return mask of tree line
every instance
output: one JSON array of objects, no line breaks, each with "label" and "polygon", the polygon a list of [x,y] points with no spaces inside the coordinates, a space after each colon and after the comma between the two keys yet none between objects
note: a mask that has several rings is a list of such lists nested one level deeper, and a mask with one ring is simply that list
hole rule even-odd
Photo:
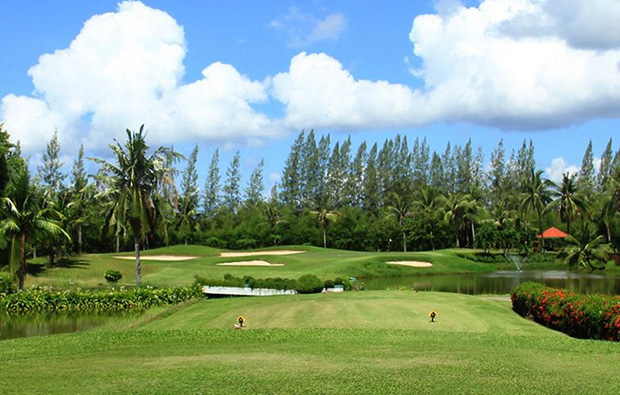
[{"label": "tree line", "polygon": [[[8,132],[0,128],[0,265],[6,265],[23,286],[27,256],[47,255],[50,267],[60,255],[86,252],[136,251],[137,273],[140,280],[139,249],[174,244],[189,243],[234,249],[252,248],[285,244],[304,244],[365,251],[426,250],[455,247],[517,249],[526,254],[534,248],[544,248],[535,236],[551,224],[568,232],[577,252],[576,262],[590,262],[602,247],[618,249],[620,242],[620,149],[614,152],[611,138],[600,158],[600,164],[596,170],[591,141],[586,149],[579,174],[565,174],[558,185],[543,177],[543,171],[536,168],[533,141],[526,141],[508,155],[501,140],[490,156],[490,165],[485,169],[483,149],[473,147],[471,140],[461,146],[448,143],[442,152],[432,152],[425,139],[416,138],[412,144],[401,134],[380,144],[352,146],[351,138],[333,143],[329,134],[318,138],[314,132],[300,132],[290,148],[279,182],[265,195],[263,176],[264,161],[259,162],[243,187],[239,151],[235,154],[222,175],[218,149],[211,156],[202,191],[198,184],[198,144],[187,159],[167,146],[149,150],[143,126],[138,132],[126,131],[127,141],[110,144],[111,161],[88,157],[100,168],[96,174],[86,175],[84,150],[81,146],[69,174],[63,173],[57,133],[50,139],[36,174],[32,177],[18,143],[10,143]],[[185,162],[183,171],[176,167]]]}]

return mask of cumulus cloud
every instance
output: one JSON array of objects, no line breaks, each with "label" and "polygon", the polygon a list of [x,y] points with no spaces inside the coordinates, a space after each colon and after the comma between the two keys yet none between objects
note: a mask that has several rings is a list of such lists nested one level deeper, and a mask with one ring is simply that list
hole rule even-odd
[{"label": "cumulus cloud", "polygon": [[186,46],[183,29],[169,14],[146,6],[140,2],[121,2],[116,12],[97,15],[89,19],[69,47],[41,56],[38,63],[28,71],[35,87],[35,97],[8,95],[2,99],[0,118],[4,120],[13,137],[21,141],[25,150],[41,149],[57,129],[62,143],[78,145],[81,139],[89,149],[111,142],[111,137],[121,137],[125,128],[137,129],[142,123],[146,123],[152,143],[182,142],[191,139],[237,140],[241,138],[254,139],[274,135],[278,130],[268,117],[254,110],[252,104],[266,101],[268,97],[263,83],[251,80],[239,73],[233,66],[220,63],[211,64],[202,71],[203,79],[185,85],[181,83],[184,72],[183,60],[186,52]]},{"label": "cumulus cloud", "polygon": [[581,170],[577,166],[569,164],[563,157],[559,157],[553,159],[550,166],[545,168],[545,173],[549,179],[556,183],[561,183],[563,174],[567,173],[571,174],[577,174]]},{"label": "cumulus cloud", "polygon": [[[595,8],[587,2],[571,1],[567,7],[579,11],[578,15],[597,16],[613,25],[608,36],[585,16],[576,16],[562,10],[563,6],[554,0],[485,0],[477,7],[468,8],[452,1],[439,2],[437,14],[422,15],[415,17],[409,36],[420,67],[414,70],[414,75],[422,80],[424,86],[421,90],[385,81],[368,81],[354,78],[336,59],[324,54],[301,54],[292,59],[288,72],[278,74],[273,81],[274,97],[286,105],[286,121],[289,126],[304,127],[316,126],[358,128],[406,127],[438,121],[463,121],[507,129],[543,129],[560,127],[600,117],[616,117],[620,115],[620,41],[615,38],[620,12],[612,2],[600,0]],[[577,40],[580,29],[589,29],[587,39]]]},{"label": "cumulus cloud", "polygon": [[270,22],[269,26],[285,34],[287,38],[287,46],[294,48],[303,48],[316,42],[328,40],[337,40],[346,29],[349,20],[341,13],[334,13],[327,15],[324,19],[320,19],[311,14],[301,12],[295,7],[291,7],[288,13],[280,16]]}]

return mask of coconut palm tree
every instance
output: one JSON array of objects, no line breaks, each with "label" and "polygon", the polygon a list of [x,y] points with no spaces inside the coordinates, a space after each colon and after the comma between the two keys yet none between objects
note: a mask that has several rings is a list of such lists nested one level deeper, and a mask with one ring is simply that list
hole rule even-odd
[{"label": "coconut palm tree", "polygon": [[263,209],[265,216],[266,220],[266,224],[269,226],[270,234],[273,239],[274,247],[278,241],[278,237],[276,234],[276,230],[278,225],[283,224],[287,222],[283,217],[278,209],[277,205],[274,201],[269,203],[263,203]]},{"label": "coconut palm tree", "polygon": [[435,233],[437,221],[438,218],[443,218],[445,214],[443,207],[441,207],[441,203],[443,196],[439,194],[435,188],[431,186],[427,186],[418,190],[415,195],[415,199],[413,204],[416,208],[425,214],[426,218],[430,218],[430,241],[432,250],[435,250]]},{"label": "coconut palm tree", "polygon": [[321,226],[323,233],[323,247],[327,249],[327,240],[326,235],[327,229],[331,223],[335,222],[340,214],[336,211],[330,211],[326,209],[322,209],[318,211],[312,211],[311,213],[316,216],[318,221]]},{"label": "coconut palm tree", "polygon": [[407,252],[406,224],[406,219],[412,217],[411,206],[410,202],[406,198],[402,198],[399,194],[393,193],[393,205],[387,207],[390,212],[389,217],[396,218],[402,233],[403,239],[403,251]]},{"label": "coconut palm tree", "polygon": [[153,216],[155,212],[155,196],[162,181],[162,175],[170,174],[166,167],[170,162],[169,157],[178,155],[170,148],[160,147],[149,156],[147,153],[149,148],[145,140],[146,135],[143,124],[137,133],[127,129],[127,141],[123,146],[115,139],[115,144],[110,145],[115,161],[110,163],[96,158],[92,159],[101,165],[100,174],[106,188],[104,193],[110,197],[112,203],[106,220],[108,225],[117,224],[121,221],[128,222],[133,232],[136,263],[137,286],[141,286],[140,242],[144,241],[153,223]]},{"label": "coconut palm tree", "polygon": [[53,218],[61,219],[61,215],[56,211],[50,208],[41,209],[38,205],[35,187],[30,184],[30,176],[26,167],[18,169],[12,182],[10,196],[2,198],[2,203],[6,208],[5,212],[6,216],[0,223],[0,234],[9,236],[11,243],[11,249],[9,266],[12,275],[17,277],[19,289],[23,289],[27,269],[26,254],[26,246],[35,239],[43,237],[54,238],[58,236],[64,236],[67,240],[71,240],[69,236],[58,224]]},{"label": "coconut palm tree", "polygon": [[547,206],[547,210],[557,210],[561,220],[567,224],[567,233],[570,233],[570,227],[571,221],[575,219],[578,214],[584,214],[587,209],[586,199],[577,192],[577,186],[575,174],[564,173],[561,184],[559,185],[554,185],[554,190],[550,193],[556,198]]},{"label": "coconut palm tree", "polygon": [[469,209],[471,198],[468,194],[463,195],[459,194],[450,193],[446,196],[442,196],[439,198],[445,209],[444,220],[445,222],[454,224],[456,229],[455,235],[456,247],[460,248],[459,231],[466,230],[467,224],[466,219]]},{"label": "coconut palm tree", "polygon": [[562,254],[566,263],[570,265],[577,264],[593,270],[597,268],[594,263],[598,262],[603,264],[607,262],[609,258],[608,252],[608,245],[604,244],[605,240],[604,236],[595,233],[587,222],[583,222],[575,236],[569,234],[565,239],[568,245],[564,250]]},{"label": "coconut palm tree", "polygon": [[[547,179],[543,179],[542,176],[543,171],[541,170],[536,171],[532,170],[531,174],[524,186],[525,190],[523,194],[520,206],[520,211],[524,217],[528,217],[530,211],[533,210],[537,213],[538,222],[540,234],[543,234],[542,216],[546,207],[551,201],[551,188],[555,186],[553,182]],[[543,245],[544,249],[544,239],[541,238]]]}]

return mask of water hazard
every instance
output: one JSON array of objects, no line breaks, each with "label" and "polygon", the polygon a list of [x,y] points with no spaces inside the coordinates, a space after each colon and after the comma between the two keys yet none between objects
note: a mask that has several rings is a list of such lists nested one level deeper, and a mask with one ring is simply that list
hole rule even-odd
[{"label": "water hazard", "polygon": [[508,294],[514,286],[527,281],[534,281],[553,287],[564,288],[577,293],[583,293],[620,294],[620,276],[614,276],[585,273],[576,273],[568,271],[499,271],[494,273],[449,275],[436,275],[390,278],[372,278],[358,279],[358,281],[363,282],[366,288],[372,290],[396,289],[400,288],[430,291],[451,292],[467,294]]}]

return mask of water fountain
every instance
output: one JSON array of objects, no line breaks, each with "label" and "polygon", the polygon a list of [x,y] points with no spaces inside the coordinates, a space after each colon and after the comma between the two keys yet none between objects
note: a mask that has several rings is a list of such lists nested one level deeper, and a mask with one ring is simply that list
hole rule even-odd
[{"label": "water fountain", "polygon": [[519,255],[512,255],[511,254],[507,255],[507,257],[515,266],[517,272],[521,272],[521,270],[523,266],[523,260],[521,256]]}]

